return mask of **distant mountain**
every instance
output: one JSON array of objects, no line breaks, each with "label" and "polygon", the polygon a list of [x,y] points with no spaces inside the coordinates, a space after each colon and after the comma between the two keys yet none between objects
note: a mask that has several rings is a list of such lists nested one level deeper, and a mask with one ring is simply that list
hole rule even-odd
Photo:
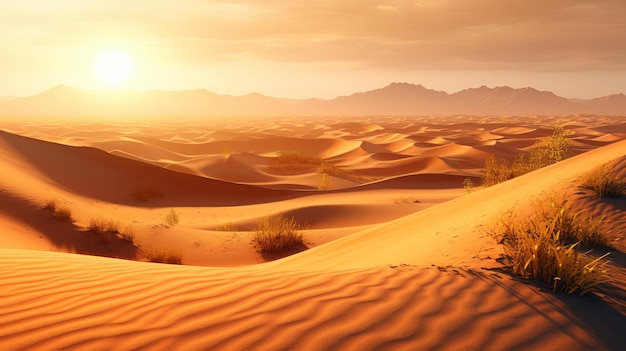
[{"label": "distant mountain", "polygon": [[451,94],[408,83],[393,83],[383,88],[330,99],[306,99],[300,100],[274,98],[255,93],[242,96],[221,95],[205,90],[176,91],[112,92],[99,92],[74,88],[61,85],[34,96],[6,99],[0,99],[0,115],[5,116],[207,116],[262,115],[441,115],[462,114],[485,115],[551,115],[586,114],[626,115],[626,94],[617,94],[587,100],[579,99],[566,99],[548,91],[540,91],[529,87],[517,89],[505,86],[491,88],[484,86],[462,90]]}]

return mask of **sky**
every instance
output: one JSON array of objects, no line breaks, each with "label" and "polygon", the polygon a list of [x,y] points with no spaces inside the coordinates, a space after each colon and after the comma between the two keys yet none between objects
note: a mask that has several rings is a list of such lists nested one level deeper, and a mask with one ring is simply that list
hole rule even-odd
[{"label": "sky", "polygon": [[[175,90],[206,89],[220,94],[243,95],[254,92],[282,98],[329,98],[380,88],[392,82],[407,82],[451,93],[467,88],[506,85],[517,88],[529,86],[570,98],[588,98],[626,92],[626,0],[524,0],[342,0],[251,0],[229,1],[192,0],[0,0],[0,96],[23,96],[34,95],[59,84],[88,89]],[[125,53],[132,63],[131,75],[125,83],[110,87],[93,73],[98,54],[112,50]]]}]

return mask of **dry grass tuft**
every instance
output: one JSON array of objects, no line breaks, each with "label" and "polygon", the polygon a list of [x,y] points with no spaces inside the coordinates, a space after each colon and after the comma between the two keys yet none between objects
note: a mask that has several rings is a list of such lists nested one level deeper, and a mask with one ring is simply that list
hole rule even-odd
[{"label": "dry grass tuft", "polygon": [[60,221],[72,220],[72,213],[71,209],[67,206],[63,205],[59,205],[57,199],[51,198],[53,199],[47,199],[44,204],[44,208],[53,212],[53,216]]},{"label": "dry grass tuft", "polygon": [[236,232],[238,231],[238,227],[235,223],[230,222],[220,225],[219,225],[213,230],[217,231],[230,232]]},{"label": "dry grass tuft", "polygon": [[585,216],[583,211],[572,212],[571,205],[566,199],[553,195],[545,197],[542,201],[534,201],[535,212],[535,216],[546,225],[553,220],[555,221],[555,229],[559,232],[560,238],[563,242],[570,244],[579,243],[584,247],[593,248],[605,248],[609,247],[609,240],[602,228],[603,217],[594,217],[590,215]]},{"label": "dry grass tuft", "polygon": [[[549,206],[554,210],[548,210],[544,207],[537,210],[534,215],[524,219],[517,218],[512,212],[502,217],[497,229],[492,233],[498,242],[504,245],[505,257],[511,265],[513,273],[529,278],[533,278],[551,285],[554,291],[563,292],[570,294],[577,292],[582,295],[592,290],[596,285],[606,281],[607,270],[603,267],[607,264],[608,253],[594,259],[590,258],[587,253],[580,252],[578,247],[584,239],[573,242],[576,238],[588,236],[589,223],[581,219],[577,214],[573,215],[569,213],[569,206],[563,203],[556,206]],[[592,218],[591,223],[598,224]]]},{"label": "dry grass tuft", "polygon": [[464,192],[465,194],[469,194],[474,192],[475,191],[475,187],[473,182],[472,179],[469,178],[465,178],[463,182]]},{"label": "dry grass tuft", "polygon": [[165,219],[165,223],[171,226],[175,225],[179,223],[179,215],[174,209],[170,209],[170,210],[166,216]]},{"label": "dry grass tuft", "polygon": [[52,211],[55,212],[57,207],[57,200],[53,198],[49,198],[51,199],[46,199],[44,205],[44,209],[47,209]]},{"label": "dry grass tuft", "polygon": [[286,218],[280,214],[272,217],[267,217],[263,219],[254,233],[253,240],[258,251],[265,253],[275,253],[282,252],[304,247],[303,232],[306,226],[297,223],[294,217]]},{"label": "dry grass tuft", "polygon": [[171,249],[155,249],[151,250],[145,250],[143,254],[148,261],[157,263],[178,264],[182,264],[183,254],[179,251]]},{"label": "dry grass tuft", "polygon": [[506,159],[491,155],[486,159],[482,179],[482,184],[488,187],[536,170],[557,162],[561,161],[571,156],[571,141],[568,137],[571,133],[565,130],[561,125],[555,125],[552,135],[538,139],[532,150],[528,153],[516,155],[511,165]]},{"label": "dry grass tuft", "polygon": [[318,186],[318,190],[327,190],[331,188],[332,182],[330,175],[327,173],[322,173],[321,175],[320,182]]},{"label": "dry grass tuft", "polygon": [[402,196],[394,198],[394,204],[412,204],[418,201],[415,198],[415,197],[408,195],[410,196]]},{"label": "dry grass tuft", "polygon": [[274,169],[298,171],[307,169],[312,166],[319,165],[323,163],[321,155],[311,154],[303,152],[299,150],[281,150],[275,158],[270,161],[270,168]]},{"label": "dry grass tuft", "polygon": [[128,225],[121,233],[120,231],[120,235],[122,239],[132,243],[134,242],[135,234],[134,228],[132,226]]},{"label": "dry grass tuft", "polygon": [[110,242],[116,235],[119,231],[119,222],[115,221],[111,219],[97,218],[92,218],[89,222],[88,229],[93,232],[97,234],[104,242]]},{"label": "dry grass tuft", "polygon": [[594,191],[597,196],[603,198],[615,198],[620,197],[626,193],[626,182],[618,177],[615,173],[607,164],[602,164],[582,177],[581,184],[582,187]]},{"label": "dry grass tuft", "polygon": [[57,206],[57,207],[54,214],[55,218],[56,218],[61,221],[71,220],[72,218],[72,212],[70,208],[66,206]]}]

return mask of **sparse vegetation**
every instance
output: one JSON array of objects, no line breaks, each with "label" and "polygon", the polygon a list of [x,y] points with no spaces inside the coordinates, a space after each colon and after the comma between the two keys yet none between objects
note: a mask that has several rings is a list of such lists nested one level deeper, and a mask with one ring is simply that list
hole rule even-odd
[{"label": "sparse vegetation", "polygon": [[512,178],[512,170],[508,163],[506,159],[499,157],[494,156],[496,155],[491,155],[486,159],[482,179],[482,186],[488,187],[508,180]]},{"label": "sparse vegetation", "polygon": [[171,226],[175,225],[179,223],[179,215],[174,209],[170,209],[170,210],[166,216],[165,217],[165,223]]},{"label": "sparse vegetation", "polygon": [[57,207],[57,200],[53,198],[51,198],[45,200],[44,208],[52,211],[55,212]]},{"label": "sparse vegetation", "polygon": [[513,273],[529,278],[533,278],[551,285],[554,291],[564,292],[570,294],[577,292],[582,295],[592,290],[594,286],[606,280],[606,266],[608,253],[594,259],[579,250],[580,244],[586,242],[591,246],[602,246],[605,236],[600,230],[600,222],[590,217],[583,220],[579,213],[575,214],[570,214],[570,208],[565,201],[556,202],[548,199],[549,205],[542,205],[546,202],[540,202],[534,214],[524,219],[517,218],[512,212],[502,217],[493,234],[497,241],[504,245],[505,257],[511,266]]},{"label": "sparse vegetation", "polygon": [[571,134],[561,126],[557,124],[554,128],[552,135],[539,139],[535,144],[530,152],[516,155],[511,164],[505,159],[491,155],[486,159],[482,179],[483,186],[491,186],[544,167],[551,164],[561,161],[571,156],[571,140],[567,137]]},{"label": "sparse vegetation", "polygon": [[146,259],[151,262],[159,263],[176,264],[182,264],[183,256],[182,252],[172,249],[152,249],[150,250],[144,250],[143,254]]},{"label": "sparse vegetation", "polygon": [[322,173],[321,176],[320,182],[318,186],[318,189],[321,190],[326,190],[330,188],[332,182],[329,174],[327,173]]},{"label": "sparse vegetation", "polygon": [[626,182],[618,177],[612,169],[606,164],[602,164],[582,177],[581,183],[582,187],[593,191],[598,197],[605,198],[615,198],[620,197],[626,193]]},{"label": "sparse vegetation", "polygon": [[276,169],[297,170],[303,170],[313,166],[322,164],[322,156],[318,154],[310,154],[297,150],[282,150],[278,152],[277,157],[271,160],[270,168]]},{"label": "sparse vegetation", "polygon": [[303,233],[305,227],[297,222],[294,217],[286,218],[282,215],[271,216],[263,219],[254,233],[253,240],[258,251],[265,253],[277,253],[299,248],[304,246]]},{"label": "sparse vegetation", "polygon": [[122,239],[127,241],[131,243],[135,242],[134,241],[135,236],[135,232],[132,226],[129,225],[121,232],[120,233]]},{"label": "sparse vegetation", "polygon": [[235,223],[229,222],[221,225],[219,225],[213,230],[217,231],[230,232],[234,232],[238,231],[238,227]]},{"label": "sparse vegetation", "polygon": [[394,203],[397,204],[403,204],[401,203],[411,204],[416,202],[416,199],[412,196],[400,196],[402,197],[398,197],[394,198]]},{"label": "sparse vegetation", "polygon": [[473,181],[469,178],[465,178],[463,182],[464,192],[465,194],[469,194],[474,192],[474,190],[475,190]]},{"label": "sparse vegetation", "polygon": [[45,201],[44,208],[53,212],[53,216],[60,221],[72,220],[72,213],[71,209],[67,206],[63,205],[59,205],[56,199],[52,198]]},{"label": "sparse vegetation", "polygon": [[56,218],[61,221],[71,220],[72,218],[72,212],[70,208],[62,205],[63,206],[57,206],[57,207],[54,214],[55,218]]},{"label": "sparse vegetation", "polygon": [[543,223],[555,222],[555,228],[559,233],[560,240],[568,244],[580,243],[582,246],[592,248],[604,248],[608,247],[608,238],[602,228],[603,217],[595,217],[591,215],[584,216],[584,211],[572,212],[570,203],[563,198],[558,198],[555,195],[547,196],[541,201],[534,201],[535,215]]},{"label": "sparse vegetation", "polygon": [[112,219],[97,218],[93,218],[89,220],[88,229],[95,233],[100,237],[102,241],[106,242],[110,242],[116,235],[119,231],[119,222]]}]

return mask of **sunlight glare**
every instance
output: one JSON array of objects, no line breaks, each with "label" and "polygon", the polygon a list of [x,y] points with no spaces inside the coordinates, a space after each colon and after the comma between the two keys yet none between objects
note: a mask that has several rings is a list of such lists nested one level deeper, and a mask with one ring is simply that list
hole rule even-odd
[{"label": "sunlight glare", "polygon": [[125,53],[118,51],[108,51],[98,54],[94,63],[94,73],[99,81],[111,85],[120,85],[128,81],[132,72],[132,65],[130,57]]}]

